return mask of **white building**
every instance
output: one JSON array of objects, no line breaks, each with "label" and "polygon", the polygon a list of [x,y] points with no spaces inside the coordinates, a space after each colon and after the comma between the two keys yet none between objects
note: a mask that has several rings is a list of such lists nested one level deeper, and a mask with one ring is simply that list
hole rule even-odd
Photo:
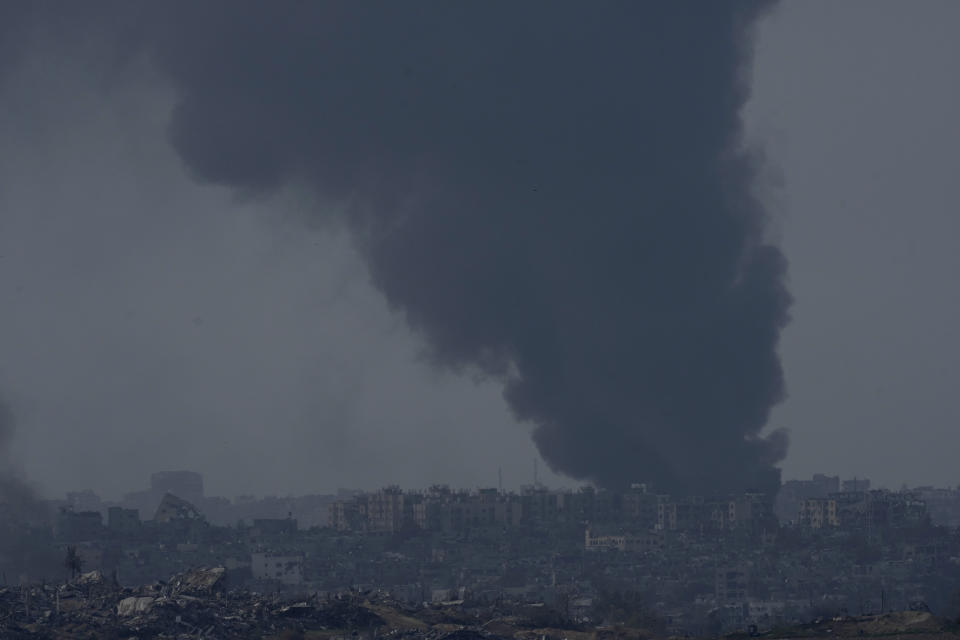
[{"label": "white building", "polygon": [[254,553],[251,557],[251,570],[254,578],[260,580],[275,580],[287,585],[300,585],[303,580],[302,575],[303,555],[281,555],[265,553]]}]

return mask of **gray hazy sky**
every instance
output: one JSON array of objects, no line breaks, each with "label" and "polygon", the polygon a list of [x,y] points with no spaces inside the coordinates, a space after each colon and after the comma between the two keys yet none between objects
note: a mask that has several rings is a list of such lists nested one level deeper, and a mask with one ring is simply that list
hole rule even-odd
[{"label": "gray hazy sky", "polygon": [[754,139],[764,145],[782,187],[769,194],[784,249],[791,262],[791,289],[794,295],[793,320],[781,341],[790,397],[775,413],[771,423],[792,429],[792,449],[783,467],[785,478],[824,471],[871,477],[894,488],[902,483],[958,484],[955,460],[960,412],[957,404],[960,310],[956,281],[960,266],[956,243],[960,229],[959,155],[960,78],[955,69],[960,55],[960,3],[949,0],[895,1],[786,1],[761,29],[754,76],[754,98],[748,116]]},{"label": "gray hazy sky", "polygon": [[[390,481],[413,487],[440,481],[465,486],[494,485],[501,464],[507,486],[530,482],[535,453],[527,427],[513,422],[496,386],[434,372],[417,360],[419,343],[372,289],[345,233],[304,213],[315,205],[292,193],[255,201],[190,181],[165,136],[173,95],[143,67],[134,65],[120,82],[92,86],[78,64],[48,52],[11,69],[0,110],[0,319],[0,385],[20,419],[11,457],[49,494],[88,486],[109,497],[143,486],[154,469],[190,468],[205,472],[209,492],[221,494],[330,491],[339,486],[377,487]],[[957,204],[960,90],[955,72],[960,5],[952,2],[796,1],[785,3],[761,25],[754,71],[754,98],[746,114],[752,142],[764,148],[771,164],[761,189],[775,217],[773,230],[791,263],[791,288],[796,300],[782,346],[790,397],[775,413],[770,425],[791,429],[792,447],[783,467],[787,478],[823,471],[871,477],[884,484],[957,484],[951,452],[956,445],[957,321]],[[540,464],[541,478],[563,484]]]}]

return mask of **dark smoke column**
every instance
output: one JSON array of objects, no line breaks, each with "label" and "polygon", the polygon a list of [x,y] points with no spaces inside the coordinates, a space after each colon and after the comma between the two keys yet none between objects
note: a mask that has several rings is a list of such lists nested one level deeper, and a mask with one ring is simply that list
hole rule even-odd
[{"label": "dark smoke column", "polygon": [[287,184],[307,187],[345,214],[378,288],[426,340],[438,365],[479,370],[503,380],[507,400],[518,417],[535,425],[534,439],[554,470],[612,487],[647,479],[668,490],[713,491],[769,488],[779,480],[776,464],[785,454],[786,437],[759,438],[772,406],[785,396],[776,348],[789,306],[783,255],[763,239],[765,213],[751,193],[755,162],[741,150],[740,110],[748,94],[749,32],[765,3],[666,0],[662,2],[345,2],[208,2],[153,5],[151,46],[181,95],[171,125],[172,142],[197,178],[246,190],[268,190]]}]

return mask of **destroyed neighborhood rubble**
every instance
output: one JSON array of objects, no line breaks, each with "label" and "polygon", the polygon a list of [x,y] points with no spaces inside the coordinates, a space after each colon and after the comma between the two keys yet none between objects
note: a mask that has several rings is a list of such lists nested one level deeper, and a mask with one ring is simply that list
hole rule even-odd
[{"label": "destroyed neighborhood rubble", "polygon": [[117,606],[117,612],[119,616],[124,617],[147,613],[151,608],[156,599],[149,596],[131,596],[122,600]]},{"label": "destroyed neighborhood rubble", "polygon": [[[269,594],[224,589],[224,567],[194,569],[171,577],[168,581],[127,589],[98,572],[90,572],[67,584],[0,589],[0,638],[35,638],[57,640],[72,638],[144,639],[148,638],[271,639],[311,637],[326,640],[371,640],[375,638],[429,640],[632,640],[655,637],[648,629],[623,626],[583,627],[542,606],[535,616],[527,606],[505,602],[482,604],[462,601],[407,606],[379,592],[343,594],[333,597],[310,596],[284,600],[280,592]],[[822,619],[775,637],[844,637],[887,636],[908,633],[940,638],[956,637],[950,627],[927,611],[910,611],[880,615]]]},{"label": "destroyed neighborhood rubble", "polygon": [[[460,602],[414,608],[406,607],[380,593],[344,594],[332,597],[311,596],[294,600],[283,600],[280,593],[268,594],[223,589],[224,567],[194,569],[174,576],[170,580],[136,588],[124,588],[95,571],[66,584],[0,589],[0,638],[207,638],[288,638],[315,631],[327,640],[382,637],[430,640],[494,640],[515,635],[522,627],[508,627],[507,616],[488,607],[467,612]],[[484,621],[499,619],[501,629],[509,629],[509,633],[498,634],[484,628]],[[538,637],[557,637],[542,630],[527,629]]]},{"label": "destroyed neighborhood rubble", "polygon": [[385,626],[385,621],[355,596],[325,600],[315,596],[295,602],[281,601],[279,594],[266,595],[249,592],[228,592],[222,588],[225,572],[223,567],[194,569],[174,576],[168,581],[133,589],[120,587],[97,572],[88,573],[67,584],[0,589],[0,638],[70,638],[74,637],[161,638],[199,637],[208,638],[261,638],[274,636],[284,631],[326,630],[343,631],[348,635]]},{"label": "destroyed neighborhood rubble", "polygon": [[226,572],[225,568],[221,567],[206,569],[196,569],[177,576],[171,582],[176,593],[181,594],[204,595],[218,591],[222,586]]}]

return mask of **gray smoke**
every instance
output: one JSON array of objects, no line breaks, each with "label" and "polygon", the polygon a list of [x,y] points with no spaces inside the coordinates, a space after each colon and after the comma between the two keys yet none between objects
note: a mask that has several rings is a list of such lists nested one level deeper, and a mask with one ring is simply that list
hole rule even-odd
[{"label": "gray smoke", "polygon": [[108,12],[120,46],[146,50],[179,93],[170,128],[171,141],[195,178],[253,193],[288,186],[308,188],[345,216],[377,286],[426,343],[436,365],[497,377],[516,416],[534,425],[533,436],[545,460],[557,471],[612,487],[648,480],[669,490],[770,489],[778,480],[787,440],[782,432],[761,438],[771,407],[784,398],[784,381],[776,350],[790,302],[782,253],[764,240],[765,212],[752,193],[757,161],[743,150],[740,111],[746,99],[751,28],[768,2],[570,2],[261,2],[154,3]]},{"label": "gray smoke", "polygon": [[[48,506],[39,496],[34,488],[15,467],[9,451],[10,442],[16,432],[16,415],[4,398],[0,396],[0,573],[4,582],[20,578],[58,576],[59,556],[42,533],[51,516]],[[36,20],[44,14],[41,7],[16,0],[0,4],[0,85],[9,67],[20,60],[35,30],[48,21]]]},{"label": "gray smoke", "polygon": [[28,482],[12,468],[6,456],[8,446],[15,429],[14,414],[8,405],[0,399],[0,575],[6,585],[8,580],[15,581],[19,578],[59,577],[59,553],[52,545],[44,532],[49,524],[51,514],[46,504],[41,500]]},{"label": "gray smoke", "polygon": [[[35,516],[38,503],[35,494],[29,486],[10,466],[10,461],[5,458],[0,458],[0,508],[7,514],[23,514],[27,516]],[[15,431],[15,416],[7,403],[0,399],[0,455],[5,455],[12,437]]]}]

